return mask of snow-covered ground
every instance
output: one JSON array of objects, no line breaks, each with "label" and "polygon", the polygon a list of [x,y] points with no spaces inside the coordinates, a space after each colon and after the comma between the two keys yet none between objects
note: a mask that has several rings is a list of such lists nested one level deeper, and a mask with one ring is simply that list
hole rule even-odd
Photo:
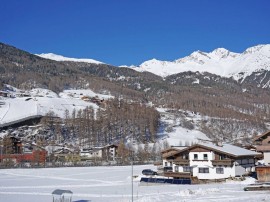
[{"label": "snow-covered ground", "polygon": [[106,100],[114,98],[115,97],[110,95],[98,94],[96,93],[91,90],[87,89],[89,90],[64,90],[63,92],[59,93],[59,96],[63,98],[80,98],[84,96],[94,97],[98,97],[100,99],[104,99]]},{"label": "snow-covered ground", "polygon": [[94,97],[96,96],[100,99],[109,99],[114,97],[110,95],[99,94],[95,93],[91,90],[66,90],[58,95],[52,91],[45,89],[37,88],[25,93],[32,97],[16,97],[20,91],[19,89],[12,88],[12,92],[16,98],[0,98],[0,125],[3,124],[16,121],[21,120],[25,118],[34,116],[45,115],[52,110],[57,116],[64,118],[65,112],[67,109],[71,114],[74,109],[78,111],[87,107],[92,107],[95,111],[98,107],[96,104],[82,100],[81,97],[85,96]]},{"label": "snow-covered ground", "polygon": [[[209,138],[205,134],[198,130],[197,130],[195,126],[194,129],[190,130],[181,126],[180,125],[180,121],[181,120],[177,119],[174,120],[173,114],[167,111],[170,109],[158,108],[157,109],[161,114],[161,122],[167,125],[171,125],[172,127],[172,131],[167,131],[163,130],[159,131],[158,135],[161,142],[163,141],[167,141],[168,142],[170,146],[188,146],[196,143],[200,140],[209,140]],[[186,112],[187,116],[185,118],[186,120],[191,121],[196,125],[195,123],[201,120],[201,116],[190,112]]]},{"label": "snow-covered ground", "polygon": [[4,99],[0,101],[4,103],[0,108],[0,124],[4,124],[25,118],[33,116],[42,115],[46,115],[49,111],[53,111],[56,115],[60,117],[64,117],[65,110],[69,110],[70,114],[72,113],[73,109],[77,110],[86,108],[88,106],[96,109],[99,107],[95,104],[78,99],[58,98],[38,97],[33,98],[24,98]]},{"label": "snow-covered ground", "polygon": [[[67,168],[22,169],[4,169],[0,170],[0,178],[1,182],[0,189],[0,201],[7,202],[19,201],[22,202],[45,202],[52,201],[52,197],[51,193],[56,189],[67,189],[73,191],[73,202],[85,202],[89,201],[93,202],[97,201],[100,202],[117,201],[126,202],[131,201],[131,166],[115,166],[111,167],[89,167]],[[248,184],[254,182],[253,178],[242,182],[232,182],[207,184],[201,185],[179,185],[157,184],[141,184],[138,177],[133,182],[134,187],[133,196],[135,201],[141,202],[184,201],[188,202],[195,201],[218,201],[222,202],[235,201],[239,202],[270,201],[270,191],[260,191],[246,192],[242,189]],[[142,166],[134,166],[134,176],[140,176],[142,170],[146,168],[155,168],[151,165],[144,165]]]}]

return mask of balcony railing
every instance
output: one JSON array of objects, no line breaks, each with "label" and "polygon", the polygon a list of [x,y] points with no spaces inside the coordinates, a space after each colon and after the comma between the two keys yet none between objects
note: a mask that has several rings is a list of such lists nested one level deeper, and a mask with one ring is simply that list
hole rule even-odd
[{"label": "balcony railing", "polygon": [[191,162],[187,159],[177,159],[173,161],[176,165],[189,165],[189,162]]},{"label": "balcony railing", "polygon": [[191,173],[189,172],[164,172],[164,176],[166,177],[181,178],[191,178]]},{"label": "balcony railing", "polygon": [[212,160],[213,167],[214,166],[232,166],[234,161],[230,159],[224,159],[222,160]]}]

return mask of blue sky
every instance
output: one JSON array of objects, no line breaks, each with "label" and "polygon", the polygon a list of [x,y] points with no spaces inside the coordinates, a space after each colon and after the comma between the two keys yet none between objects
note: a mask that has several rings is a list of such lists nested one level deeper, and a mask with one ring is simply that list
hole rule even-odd
[{"label": "blue sky", "polygon": [[1,24],[0,35],[0,41],[33,53],[44,53],[51,52],[69,57],[90,58],[114,65],[137,65],[146,60],[154,58],[162,60],[174,60],[190,54],[194,51],[199,50],[209,52],[216,48],[223,47],[235,52],[242,52],[247,48],[254,45],[270,43],[270,1],[266,0],[185,0],[81,0],[0,0],[0,20]]}]

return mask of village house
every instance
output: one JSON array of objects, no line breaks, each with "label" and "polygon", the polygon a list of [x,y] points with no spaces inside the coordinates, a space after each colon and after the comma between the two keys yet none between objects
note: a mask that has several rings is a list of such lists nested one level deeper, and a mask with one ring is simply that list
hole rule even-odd
[{"label": "village house", "polygon": [[113,144],[109,145],[107,145],[102,148],[102,155],[103,159],[106,159],[108,161],[115,161],[116,159],[118,146]]},{"label": "village house", "polygon": [[115,161],[116,156],[117,154],[117,150],[118,146],[113,144],[111,145],[107,145],[103,147],[101,147],[85,148],[81,149],[80,154],[82,160],[88,160],[101,159],[109,161]]},{"label": "village house", "polygon": [[6,166],[18,165],[23,166],[30,163],[31,164],[45,164],[46,158],[47,153],[45,149],[36,145],[35,145],[28,143],[22,143],[18,138],[14,137],[9,137],[9,143],[7,144],[2,145],[1,148],[0,159],[1,165]]},{"label": "village house", "polygon": [[256,151],[259,152],[263,153],[263,160],[265,165],[270,165],[270,131],[267,132],[254,138],[254,143],[256,146]]},{"label": "village house", "polygon": [[163,167],[166,168],[171,167],[171,172],[164,172],[164,176],[178,178],[195,178],[203,180],[207,180],[224,179],[231,177],[241,176],[249,173],[250,172],[255,171],[255,164],[256,158],[262,155],[259,153],[228,144],[221,144],[217,145],[210,142],[206,143],[199,143],[186,148],[172,148],[162,153],[163,161]]},{"label": "village house", "polygon": [[81,160],[86,160],[101,159],[102,157],[102,148],[100,147],[96,147],[92,148],[85,148],[81,149],[80,154]]},{"label": "village house", "polygon": [[53,151],[53,155],[54,161],[59,162],[66,162],[72,160],[73,155],[76,155],[73,150],[70,149],[66,147],[59,147],[57,148]]}]

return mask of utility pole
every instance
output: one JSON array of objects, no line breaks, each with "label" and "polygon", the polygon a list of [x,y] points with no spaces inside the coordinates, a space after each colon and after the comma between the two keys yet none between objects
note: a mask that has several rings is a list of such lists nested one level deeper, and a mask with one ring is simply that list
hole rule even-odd
[{"label": "utility pole", "polygon": [[131,178],[132,192],[132,202],[133,202],[133,132],[131,135]]}]

